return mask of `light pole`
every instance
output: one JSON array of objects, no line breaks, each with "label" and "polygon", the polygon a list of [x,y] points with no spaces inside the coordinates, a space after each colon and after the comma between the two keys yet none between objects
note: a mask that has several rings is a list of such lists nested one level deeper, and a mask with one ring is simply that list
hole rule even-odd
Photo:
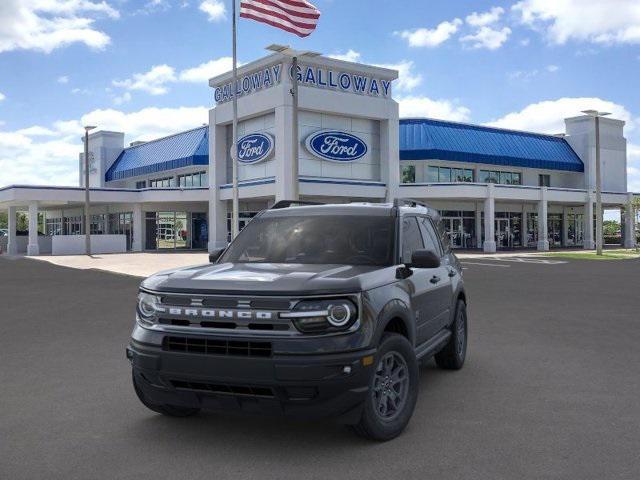
[{"label": "light pole", "polygon": [[90,212],[90,201],[89,178],[89,153],[88,149],[89,131],[95,129],[95,126],[84,126],[85,133],[84,140],[84,165],[85,173],[84,177],[85,189],[85,204],[84,208],[85,222],[85,251],[86,255],[91,255],[91,250],[90,227],[91,223]]},{"label": "light pole", "polygon": [[291,200],[299,200],[299,143],[300,145],[298,122],[298,108],[299,104],[298,87],[298,78],[297,74],[298,66],[298,58],[305,56],[311,58],[321,55],[316,52],[294,50],[288,46],[273,44],[265,48],[268,50],[276,52],[292,58],[292,87],[290,91],[292,98],[292,174],[293,187]]},{"label": "light pole", "polygon": [[598,110],[586,110],[581,112],[594,118],[595,120],[595,128],[596,172],[596,254],[601,256],[603,252],[603,222],[602,199],[602,179],[600,153],[600,118],[611,114],[610,113],[597,111]]}]

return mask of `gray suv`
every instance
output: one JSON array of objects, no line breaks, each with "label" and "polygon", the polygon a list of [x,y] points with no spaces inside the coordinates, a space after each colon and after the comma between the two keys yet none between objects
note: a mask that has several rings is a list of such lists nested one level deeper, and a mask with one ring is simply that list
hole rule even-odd
[{"label": "gray suv", "polygon": [[210,254],[211,264],[162,272],[143,280],[139,292],[135,327],[126,353],[132,364],[134,389],[143,405],[160,414],[185,417],[204,409],[277,414],[304,418],[333,417],[351,426],[359,435],[383,441],[399,435],[412,416],[419,390],[419,361],[433,357],[440,368],[455,370],[464,366],[467,343],[467,301],[460,265],[452,251],[436,210],[413,200],[399,200],[392,204],[347,204],[325,205],[283,201],[257,215],[227,248]]}]

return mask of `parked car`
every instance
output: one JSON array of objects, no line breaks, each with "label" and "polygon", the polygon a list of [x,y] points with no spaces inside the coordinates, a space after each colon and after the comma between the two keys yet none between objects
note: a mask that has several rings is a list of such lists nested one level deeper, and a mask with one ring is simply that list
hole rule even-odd
[{"label": "parked car", "polygon": [[141,402],[156,413],[180,417],[196,414],[200,409],[257,411],[301,417],[336,417],[364,437],[385,441],[400,434],[412,416],[419,392],[418,361],[434,357],[439,367],[455,371],[464,365],[467,346],[467,302],[461,266],[449,247],[448,237],[435,210],[417,202],[407,200],[389,204],[303,205],[298,202],[281,202],[256,216],[227,248],[210,254],[212,264],[161,272],[141,282],[135,326],[126,353],[132,364],[133,386]]}]

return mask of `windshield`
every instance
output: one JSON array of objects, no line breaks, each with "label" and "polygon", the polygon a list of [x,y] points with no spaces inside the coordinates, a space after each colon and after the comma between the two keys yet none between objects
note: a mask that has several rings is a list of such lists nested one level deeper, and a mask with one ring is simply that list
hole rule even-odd
[{"label": "windshield", "polygon": [[331,216],[257,217],[249,223],[221,258],[219,262],[250,263],[285,263],[366,265],[385,266],[393,264],[394,229],[395,219],[389,216],[362,216],[341,215]]}]

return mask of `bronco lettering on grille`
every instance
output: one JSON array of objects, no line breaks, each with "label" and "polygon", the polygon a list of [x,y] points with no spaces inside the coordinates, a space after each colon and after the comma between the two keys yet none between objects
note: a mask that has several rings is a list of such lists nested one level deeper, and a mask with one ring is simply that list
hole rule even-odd
[{"label": "bronco lettering on grille", "polygon": [[173,316],[192,317],[210,318],[219,319],[239,319],[250,320],[254,319],[265,320],[271,320],[274,316],[274,312],[266,311],[244,310],[232,310],[210,309],[190,308],[168,307],[156,306],[156,312],[168,314]]}]

